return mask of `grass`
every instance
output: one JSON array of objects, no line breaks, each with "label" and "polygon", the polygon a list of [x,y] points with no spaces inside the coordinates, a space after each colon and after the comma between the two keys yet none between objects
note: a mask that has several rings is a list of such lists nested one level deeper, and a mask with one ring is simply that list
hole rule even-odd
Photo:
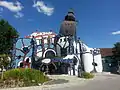
[{"label": "grass", "polygon": [[83,74],[82,72],[82,78],[89,79],[94,78],[94,75],[91,73],[84,72]]}]

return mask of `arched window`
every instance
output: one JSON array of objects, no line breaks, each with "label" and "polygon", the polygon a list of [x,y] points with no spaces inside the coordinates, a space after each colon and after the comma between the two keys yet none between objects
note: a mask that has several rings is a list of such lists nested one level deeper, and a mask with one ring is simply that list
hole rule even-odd
[{"label": "arched window", "polygon": [[23,62],[20,63],[20,68],[24,67],[23,66]]},{"label": "arched window", "polygon": [[45,55],[46,58],[51,58],[55,57],[55,53],[52,51],[47,51]]}]

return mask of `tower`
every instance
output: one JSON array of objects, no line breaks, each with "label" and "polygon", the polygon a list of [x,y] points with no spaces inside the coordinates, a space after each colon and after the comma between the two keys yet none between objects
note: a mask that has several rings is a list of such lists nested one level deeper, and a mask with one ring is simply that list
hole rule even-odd
[{"label": "tower", "polygon": [[78,57],[74,54],[77,54],[77,49],[76,34],[76,26],[77,24],[76,19],[74,13],[72,9],[70,9],[64,19],[62,23],[61,24],[59,33],[60,37],[59,41],[58,42],[59,46],[58,44],[58,48],[60,45],[60,49],[57,51],[59,54],[59,50],[61,52],[61,56],[63,56],[67,58],[68,57],[69,59],[72,55],[73,57],[71,58],[73,62],[74,63],[70,64],[70,68],[69,66],[70,70],[69,69],[68,74],[69,72],[73,73],[70,75],[76,75],[77,72],[74,70],[77,69],[78,65],[78,61],[79,63],[78,59],[80,59],[75,57]]},{"label": "tower", "polygon": [[77,51],[75,49],[76,44],[75,46],[76,42],[76,19],[74,13],[72,9],[70,9],[62,22],[60,28],[59,34],[59,38],[57,42],[58,46],[57,44],[57,48],[56,51],[57,49],[57,54],[60,56],[65,56],[75,54]]},{"label": "tower", "polygon": [[61,25],[59,34],[62,36],[75,36],[76,34],[76,19],[74,15],[74,13],[72,9],[71,8],[68,12],[68,13],[65,17]]}]

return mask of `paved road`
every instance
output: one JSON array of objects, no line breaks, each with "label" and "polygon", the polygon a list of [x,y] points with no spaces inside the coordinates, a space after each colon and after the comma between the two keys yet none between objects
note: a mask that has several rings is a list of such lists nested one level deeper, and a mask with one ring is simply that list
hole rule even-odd
[{"label": "paved road", "polygon": [[95,78],[96,79],[88,82],[88,83],[81,85],[77,86],[79,85],[75,86],[73,86],[71,87],[72,86],[62,88],[54,89],[56,88],[52,89],[49,90],[120,90],[120,75],[102,75],[104,76],[99,75]]}]

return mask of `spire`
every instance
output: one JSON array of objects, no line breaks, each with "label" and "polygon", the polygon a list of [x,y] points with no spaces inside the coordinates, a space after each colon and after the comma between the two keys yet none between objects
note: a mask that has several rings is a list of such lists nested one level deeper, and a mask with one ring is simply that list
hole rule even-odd
[{"label": "spire", "polygon": [[74,11],[73,8],[70,8],[68,12],[68,14],[71,13],[74,15]]},{"label": "spire", "polygon": [[75,18],[73,9],[71,9],[73,8],[69,9],[68,13],[65,17],[65,21],[76,21]]}]

